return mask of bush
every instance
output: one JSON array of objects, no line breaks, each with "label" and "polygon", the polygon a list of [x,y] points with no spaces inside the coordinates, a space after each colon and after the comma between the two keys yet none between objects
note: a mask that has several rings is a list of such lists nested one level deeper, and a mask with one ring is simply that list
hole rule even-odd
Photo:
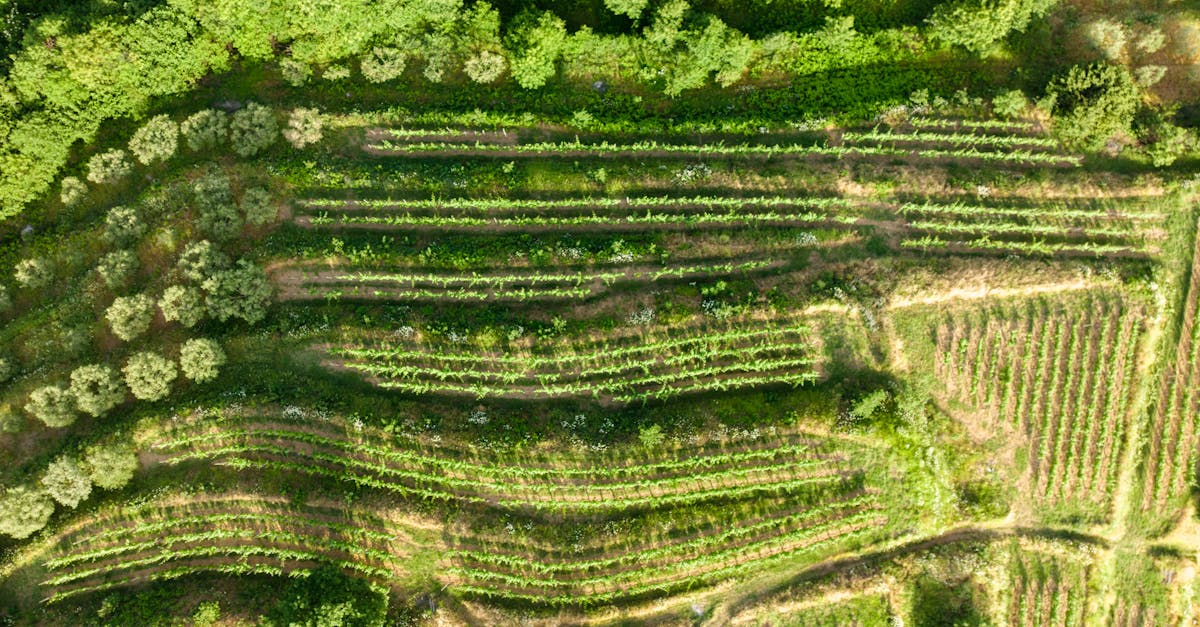
[{"label": "bush", "polygon": [[648,0],[604,0],[604,4],[609,10],[618,15],[624,15],[634,20],[638,19],[648,3]]},{"label": "bush", "polygon": [[405,70],[407,58],[406,53],[395,48],[385,47],[375,47],[360,61],[360,71],[369,82],[380,83],[400,77]]},{"label": "bush", "polygon": [[83,200],[86,196],[88,189],[86,184],[78,178],[73,176],[67,176],[62,179],[61,184],[60,199],[63,205],[69,207],[73,207]]},{"label": "bush", "polygon": [[1134,116],[1140,104],[1140,94],[1130,73],[1122,67],[1096,63],[1088,65],[1077,65],[1051,83],[1047,91],[1054,102],[1054,130],[1066,146],[1078,149],[1100,149],[1110,137],[1120,133],[1128,133]]},{"label": "bush", "polygon": [[129,360],[123,370],[126,382],[130,390],[135,397],[142,400],[153,401],[160,400],[168,395],[172,384],[178,374],[174,362],[153,352],[145,351],[133,355]]},{"label": "bush", "polygon": [[343,627],[381,627],[386,624],[388,597],[385,591],[361,579],[350,577],[334,566],[324,565],[313,570],[307,577],[294,580],[283,594],[277,605],[270,614],[273,623],[280,625],[315,627],[322,625],[339,625]]},{"label": "bush", "polygon": [[154,300],[146,294],[139,294],[133,296],[116,298],[106,311],[105,316],[114,334],[119,338],[125,341],[130,341],[143,334],[149,329],[154,313]]},{"label": "bush", "polygon": [[114,206],[108,212],[105,219],[105,229],[104,236],[106,240],[115,246],[122,247],[130,246],[139,240],[146,233],[146,226],[142,221],[137,210],[131,207],[119,206]]},{"label": "bush", "polygon": [[468,77],[476,83],[485,84],[494,82],[501,77],[507,67],[507,62],[504,56],[496,52],[490,51],[482,51],[466,59],[464,70]]},{"label": "bush", "polygon": [[138,263],[137,257],[131,250],[117,250],[106,254],[101,258],[97,266],[97,271],[105,284],[110,289],[116,289],[124,285],[136,270]]},{"label": "bush", "polygon": [[92,481],[85,471],[76,460],[70,457],[63,456],[50,463],[40,482],[50,496],[60,504],[73,508],[90,496],[92,488]]},{"label": "bush", "polygon": [[508,37],[508,48],[513,51],[511,62],[511,74],[520,86],[527,89],[541,88],[555,73],[555,64],[559,57],[567,37],[564,21],[548,10],[539,15],[529,12],[523,13],[513,20]]},{"label": "bush", "polygon": [[954,45],[958,45],[977,53],[989,52],[1011,33],[1024,31],[1032,20],[1045,14],[1056,4],[1056,0],[958,0],[937,5],[927,22],[929,37]]},{"label": "bush", "polygon": [[323,122],[319,110],[312,108],[296,108],[289,113],[288,126],[283,132],[285,139],[298,149],[317,142],[322,138]]},{"label": "bush", "polygon": [[223,322],[231,318],[240,318],[251,325],[265,317],[267,302],[271,292],[269,282],[264,271],[256,265],[246,260],[239,260],[235,268],[217,272],[204,281],[202,286],[207,294],[206,300],[209,314]]},{"label": "bush", "polygon": [[108,445],[96,445],[88,448],[84,455],[83,464],[95,486],[110,490],[120,489],[130,482],[139,465],[137,456],[130,447],[120,444],[110,444]]},{"label": "bush", "polygon": [[259,226],[273,222],[278,218],[278,209],[274,203],[269,191],[260,187],[254,187],[246,190],[243,194],[240,205],[246,222],[253,225]]},{"label": "bush", "polygon": [[1134,70],[1134,75],[1136,83],[1143,88],[1148,88],[1158,83],[1165,75],[1167,70],[1166,67],[1158,65],[1150,65],[1139,67]]},{"label": "bush", "polygon": [[295,60],[291,58],[283,58],[279,60],[280,73],[284,81],[294,87],[299,87],[308,81],[312,74],[312,69],[306,64]]},{"label": "bush", "polygon": [[351,71],[347,66],[339,64],[327,66],[322,73],[322,79],[330,81],[338,81],[348,79],[351,75]]},{"label": "bush", "polygon": [[129,175],[132,170],[125,151],[117,149],[94,155],[87,162],[87,179],[96,184],[107,184],[115,182]]},{"label": "bush", "polygon": [[231,183],[228,177],[219,173],[214,173],[199,178],[193,185],[199,215],[197,221],[199,229],[212,238],[219,240],[227,240],[236,236],[243,226],[241,218],[234,204]]},{"label": "bush", "polygon": [[218,376],[220,367],[226,362],[226,356],[216,341],[209,339],[198,338],[189,340],[182,345],[180,357],[180,366],[184,376],[189,379],[198,383],[213,381]]},{"label": "bush", "polygon": [[25,539],[45,527],[54,511],[54,503],[45,492],[28,486],[21,486],[8,489],[0,499],[0,532],[16,539]]},{"label": "bush", "polygon": [[1127,37],[1124,26],[1111,20],[1102,18],[1094,21],[1087,26],[1086,33],[1089,43],[1106,58],[1110,60],[1118,60],[1124,52]]},{"label": "bush", "polygon": [[269,107],[256,103],[249,103],[245,108],[232,114],[229,126],[229,135],[232,147],[235,153],[242,157],[250,157],[267,148],[276,141],[279,131],[273,112]]},{"label": "bush", "polygon": [[1023,92],[1019,88],[1002,92],[994,97],[992,101],[993,110],[996,115],[1007,118],[1014,118],[1023,114],[1028,106],[1028,102]]},{"label": "bush", "polygon": [[228,257],[207,240],[202,240],[189,244],[181,254],[177,264],[177,269],[187,278],[196,282],[203,281],[217,272],[228,267],[230,262]]},{"label": "bush", "polygon": [[18,284],[28,289],[40,289],[48,286],[53,278],[53,264],[47,259],[38,257],[23,260],[17,263],[14,270],[14,277]]},{"label": "bush", "polygon": [[146,165],[159,161],[164,161],[172,157],[177,150],[179,130],[178,126],[167,114],[161,114],[153,117],[133,134],[129,143],[129,148],[139,162]]},{"label": "bush", "polygon": [[159,306],[165,320],[179,323],[183,326],[190,328],[196,324],[202,319],[204,312],[203,297],[199,290],[187,286],[175,285],[165,289],[162,297],[159,301]]},{"label": "bush", "polygon": [[95,364],[82,366],[74,370],[71,375],[70,391],[79,410],[96,417],[103,415],[117,405],[124,401],[126,392],[116,371],[107,366]]},{"label": "bush", "polygon": [[215,148],[225,141],[228,130],[227,114],[222,111],[209,109],[200,111],[187,118],[181,125],[180,130],[190,150],[197,151]]},{"label": "bush", "polygon": [[1138,50],[1146,54],[1152,54],[1162,49],[1166,42],[1166,38],[1162,30],[1154,28],[1146,32],[1138,38],[1135,44]]},{"label": "bush", "polygon": [[30,395],[28,401],[24,407],[27,412],[50,428],[61,428],[71,425],[77,418],[74,400],[68,391],[58,386],[48,385],[35,390]]}]

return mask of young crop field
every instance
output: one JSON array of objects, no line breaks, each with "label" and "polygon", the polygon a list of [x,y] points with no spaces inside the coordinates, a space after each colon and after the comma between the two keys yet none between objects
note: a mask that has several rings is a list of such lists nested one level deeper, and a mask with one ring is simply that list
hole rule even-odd
[{"label": "young crop field", "polygon": [[0,0],[0,460],[0,627],[514,625],[809,626],[1188,625],[1197,623],[1200,451],[1200,180],[1199,21],[1192,6],[959,0],[835,3],[765,0],[438,1],[76,3]]}]

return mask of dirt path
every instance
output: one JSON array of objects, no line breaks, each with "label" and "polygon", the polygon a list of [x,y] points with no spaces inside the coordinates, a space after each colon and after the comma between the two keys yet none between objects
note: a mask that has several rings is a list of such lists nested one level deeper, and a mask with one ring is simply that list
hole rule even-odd
[{"label": "dirt path", "polygon": [[888,309],[898,309],[912,306],[941,304],[952,301],[1004,298],[1083,290],[1097,286],[1081,277],[1075,280],[1013,288],[993,288],[983,284],[970,287],[958,288],[925,296],[894,299],[886,305]]}]

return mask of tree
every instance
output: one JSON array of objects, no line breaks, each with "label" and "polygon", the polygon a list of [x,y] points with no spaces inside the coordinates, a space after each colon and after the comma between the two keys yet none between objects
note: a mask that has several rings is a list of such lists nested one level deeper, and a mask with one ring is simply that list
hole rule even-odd
[{"label": "tree", "polygon": [[270,614],[274,624],[296,627],[320,627],[337,625],[343,627],[381,627],[386,624],[388,596],[384,590],[364,580],[348,576],[334,566],[326,565],[314,569],[306,578],[293,580]]},{"label": "tree", "polygon": [[375,47],[366,55],[362,59],[360,63],[360,71],[369,82],[380,83],[400,77],[405,69],[407,58],[406,53],[395,48],[385,47]]},{"label": "tree", "polygon": [[123,369],[126,383],[134,396],[140,400],[156,401],[166,397],[170,393],[171,385],[178,374],[174,362],[154,352],[144,351],[136,354],[131,357]]},{"label": "tree", "polygon": [[250,157],[269,147],[276,141],[279,131],[273,112],[269,107],[256,103],[249,103],[246,107],[232,114],[229,126],[229,136],[234,152],[242,157]]},{"label": "tree", "polygon": [[96,184],[106,184],[113,183],[130,174],[131,167],[124,150],[115,149],[94,155],[87,162],[87,179]]},{"label": "tree", "polygon": [[312,70],[310,66],[304,63],[286,57],[279,60],[280,73],[285,82],[294,87],[299,87],[308,81],[312,74]]},{"label": "tree", "polygon": [[181,254],[177,264],[177,269],[187,278],[196,282],[200,282],[229,266],[230,261],[228,257],[207,240],[201,240],[187,245]]},{"label": "tree", "polygon": [[48,286],[53,277],[53,265],[47,258],[35,257],[22,260],[17,263],[14,269],[14,277],[20,286],[31,289],[40,289]]},{"label": "tree", "polygon": [[604,0],[604,4],[609,10],[618,15],[624,15],[634,20],[638,19],[648,3],[648,0]]},{"label": "tree", "polygon": [[231,239],[239,233],[243,225],[241,218],[234,204],[231,183],[228,177],[219,173],[212,173],[199,178],[194,184],[193,188],[199,213],[197,221],[200,230],[214,239],[221,240]]},{"label": "tree", "polygon": [[267,301],[271,292],[269,282],[264,271],[256,265],[244,259],[238,261],[235,268],[216,272],[203,282],[202,286],[207,294],[206,300],[209,314],[223,322],[232,317],[241,319],[252,325],[265,317]]},{"label": "tree", "polygon": [[202,338],[190,339],[182,345],[180,356],[180,365],[184,376],[189,379],[198,383],[213,381],[218,376],[220,367],[226,362],[226,356],[218,343],[214,340]]},{"label": "tree", "polygon": [[227,114],[218,110],[208,109],[199,111],[185,119],[180,128],[182,134],[189,148],[193,151],[197,151],[215,148],[225,141],[228,130],[228,123]]},{"label": "tree", "polygon": [[1118,60],[1124,52],[1127,38],[1125,27],[1109,19],[1102,18],[1093,21],[1087,26],[1086,33],[1089,43],[1108,60]]},{"label": "tree", "polygon": [[63,505],[73,508],[89,497],[92,489],[92,481],[86,472],[75,459],[67,456],[63,456],[50,463],[41,480],[42,485],[53,499]]},{"label": "tree", "polygon": [[512,51],[511,64],[511,74],[520,86],[527,89],[535,89],[543,86],[555,73],[555,64],[561,53],[567,37],[565,22],[550,11],[544,11],[540,15],[532,12],[524,12],[514,19],[508,37],[508,48]]},{"label": "tree", "polygon": [[179,127],[167,114],[161,114],[153,117],[133,134],[129,143],[130,150],[141,164],[146,165],[159,161],[164,161],[170,158],[175,154],[178,144]]},{"label": "tree", "polygon": [[322,138],[323,122],[319,110],[312,108],[295,108],[289,115],[288,126],[283,132],[285,139],[295,147],[299,149],[317,142]]},{"label": "tree", "polygon": [[70,391],[79,410],[96,417],[103,415],[117,405],[124,401],[126,392],[116,371],[105,365],[94,364],[82,366],[74,370],[71,375]]},{"label": "tree", "polygon": [[340,81],[350,78],[351,74],[349,67],[341,64],[334,64],[326,67],[321,74],[321,79],[329,81]]},{"label": "tree", "polygon": [[164,319],[170,322],[179,322],[182,326],[190,328],[199,322],[204,314],[203,294],[195,288],[181,285],[174,285],[165,289],[159,303]]},{"label": "tree", "polygon": [[1028,106],[1028,102],[1023,92],[1018,89],[1004,91],[996,95],[992,101],[993,110],[996,115],[1007,118],[1014,118],[1019,116],[1025,111]]},{"label": "tree", "polygon": [[1077,65],[1051,83],[1047,91],[1054,103],[1054,130],[1065,145],[1077,149],[1100,149],[1111,136],[1129,132],[1135,114],[1140,104],[1140,93],[1130,73],[1123,67],[1099,63],[1087,65]]},{"label": "tree", "polygon": [[1023,32],[1033,19],[1045,14],[1056,4],[1056,0],[956,0],[937,5],[927,23],[929,36],[952,45],[958,45],[976,53],[988,53],[1012,32]]},{"label": "tree", "polygon": [[82,462],[95,486],[110,490],[120,489],[130,482],[139,465],[137,456],[131,448],[122,444],[100,444],[87,448]]},{"label": "tree", "polygon": [[60,200],[64,206],[71,207],[75,206],[85,198],[88,190],[86,184],[78,178],[73,176],[67,176],[62,179],[61,184]]},{"label": "tree", "polygon": [[24,407],[27,412],[50,428],[60,428],[68,426],[74,422],[77,416],[73,397],[67,390],[55,385],[47,385],[33,391]]},{"label": "tree", "polygon": [[20,486],[8,489],[0,499],[0,532],[16,539],[25,539],[45,527],[54,511],[54,503],[45,492],[28,486]]},{"label": "tree", "polygon": [[155,301],[149,296],[144,294],[138,294],[133,296],[116,298],[106,311],[105,316],[114,334],[119,338],[125,341],[130,341],[146,332],[149,328],[153,318]]},{"label": "tree", "polygon": [[1163,79],[1166,74],[1167,68],[1160,65],[1147,65],[1135,69],[1134,74],[1135,80],[1138,85],[1144,88],[1148,88],[1153,86]]},{"label": "tree", "polygon": [[495,82],[504,72],[507,67],[507,62],[504,56],[496,52],[484,50],[468,58],[464,64],[464,70],[468,77],[476,83],[485,84]]},{"label": "tree", "polygon": [[115,289],[125,284],[132,274],[136,271],[138,263],[137,257],[131,250],[117,250],[105,254],[97,264],[97,271],[105,284],[110,289]]},{"label": "tree", "polygon": [[135,208],[123,206],[113,206],[106,215],[104,236],[107,241],[115,246],[124,247],[134,244],[145,234],[147,227],[142,221],[138,212]]},{"label": "tree", "polygon": [[278,218],[278,209],[272,200],[270,192],[264,188],[258,187],[248,189],[244,192],[240,204],[246,223],[259,226],[273,222]]}]

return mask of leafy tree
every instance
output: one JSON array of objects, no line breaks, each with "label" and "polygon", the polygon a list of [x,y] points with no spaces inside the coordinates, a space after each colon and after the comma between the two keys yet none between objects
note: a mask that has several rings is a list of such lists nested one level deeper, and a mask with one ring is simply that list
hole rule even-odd
[{"label": "leafy tree", "polygon": [[1135,43],[1138,50],[1146,54],[1152,54],[1157,52],[1163,48],[1166,42],[1166,38],[1162,30],[1157,28],[1152,28],[1139,37]]},{"label": "leafy tree", "polygon": [[92,364],[79,367],[72,372],[71,377],[70,391],[79,410],[96,417],[103,415],[117,405],[124,401],[126,392],[116,371],[105,365]]},{"label": "leafy tree", "polygon": [[201,240],[189,244],[181,254],[176,267],[184,276],[193,281],[200,282],[229,266],[230,259],[208,240]]},{"label": "leafy tree", "polygon": [[673,97],[685,90],[703,86],[709,75],[714,73],[718,84],[728,86],[740,79],[745,72],[753,52],[753,44],[747,37],[715,17],[709,17],[704,30],[697,34],[692,34],[686,38],[686,52],[668,74],[665,92]]},{"label": "leafy tree", "polygon": [[25,539],[45,527],[54,511],[54,503],[45,492],[28,486],[20,486],[8,489],[0,499],[0,532],[16,539]]},{"label": "leafy tree", "polygon": [[88,189],[85,183],[78,178],[73,176],[67,176],[62,179],[61,184],[60,200],[64,206],[73,207],[83,200],[86,196]]},{"label": "leafy tree", "polygon": [[648,0],[604,0],[604,4],[609,10],[618,15],[624,15],[634,20],[638,19],[648,3]]},{"label": "leafy tree", "polygon": [[146,294],[138,294],[133,296],[116,298],[106,311],[105,316],[114,334],[119,338],[125,341],[130,341],[143,334],[149,329],[154,313],[154,300]]},{"label": "leafy tree", "polygon": [[124,150],[115,149],[92,156],[87,162],[87,179],[96,184],[106,184],[115,182],[129,175],[132,169]]},{"label": "leafy tree", "polygon": [[468,77],[476,83],[485,84],[495,82],[504,72],[507,67],[507,62],[504,56],[496,52],[484,50],[468,58],[464,64],[464,70]]},{"label": "leafy tree", "polygon": [[285,139],[295,147],[299,149],[319,141],[322,137],[323,123],[319,110],[312,108],[295,108],[289,115],[288,126],[283,132]]},{"label": "leafy tree", "polygon": [[321,78],[328,81],[340,81],[350,78],[351,72],[347,66],[340,64],[332,64],[334,65],[327,66],[322,73]]},{"label": "leafy tree", "polygon": [[271,292],[269,282],[265,273],[260,267],[244,259],[238,261],[235,268],[216,272],[203,281],[202,286],[207,295],[206,301],[209,314],[223,322],[232,317],[241,319],[252,325],[265,317],[267,302]]},{"label": "leafy tree", "polygon": [[27,403],[24,407],[29,414],[41,421],[47,426],[53,428],[60,428],[68,426],[76,420],[77,415],[73,397],[67,390],[55,385],[47,385],[33,391],[30,395]]},{"label": "leafy tree", "polygon": [[220,110],[206,109],[189,116],[181,125],[180,130],[190,150],[197,151],[215,148],[225,141],[228,131],[228,123],[227,114]]},{"label": "leafy tree", "polygon": [[405,52],[395,48],[387,47],[375,47],[360,61],[360,69],[364,77],[369,81],[375,83],[380,83],[400,77],[403,73],[406,66],[407,56]]},{"label": "leafy tree", "polygon": [[195,288],[176,284],[165,289],[159,302],[159,306],[165,320],[172,322],[179,322],[182,326],[190,328],[202,319],[205,309],[201,292]]},{"label": "leafy tree", "polygon": [[226,362],[226,356],[218,343],[214,340],[202,338],[190,339],[182,345],[180,357],[180,366],[184,376],[189,379],[198,383],[213,381],[218,376],[220,367]]},{"label": "leafy tree", "polygon": [[337,625],[343,627],[381,627],[386,624],[388,597],[385,591],[363,580],[349,577],[335,567],[326,565],[313,570],[307,577],[292,582],[270,615],[275,624],[297,627],[321,627]]},{"label": "leafy tree", "polygon": [[1023,32],[1033,19],[1045,14],[1056,4],[1056,0],[956,0],[937,5],[927,22],[929,36],[952,45],[958,45],[977,53],[984,53],[991,50],[1012,32]]},{"label": "leafy tree", "polygon": [[141,164],[146,165],[159,161],[164,161],[170,158],[175,154],[178,144],[179,127],[167,114],[161,114],[151,118],[148,122],[136,131],[130,139],[129,148]]},{"label": "leafy tree", "polygon": [[117,250],[105,254],[100,260],[97,266],[97,271],[108,288],[115,289],[125,284],[137,268],[138,262],[137,257],[131,250]]},{"label": "leafy tree", "polygon": [[996,115],[1007,118],[1014,118],[1019,116],[1025,111],[1028,106],[1028,102],[1023,92],[1019,88],[1002,92],[996,95],[992,101],[993,110]]},{"label": "leafy tree", "polygon": [[273,222],[278,218],[278,209],[272,200],[270,192],[264,188],[255,187],[248,189],[243,193],[240,204],[246,222],[253,225],[259,226]]},{"label": "leafy tree", "polygon": [[1119,133],[1127,133],[1140,103],[1140,93],[1129,72],[1123,67],[1097,63],[1073,66],[1066,74],[1055,79],[1048,88],[1048,94],[1054,101],[1054,130],[1064,144],[1072,148],[1095,149],[1102,147],[1109,138]]},{"label": "leafy tree", "polygon": [[256,103],[249,103],[246,107],[232,114],[229,126],[229,136],[234,152],[242,157],[250,157],[269,147],[276,141],[279,131],[273,111],[269,107]]},{"label": "leafy tree", "polygon": [[285,57],[279,60],[280,73],[285,82],[294,87],[299,87],[308,81],[312,74],[312,70],[309,65],[295,60],[295,59]]},{"label": "leafy tree", "polygon": [[508,48],[512,50],[511,65],[511,74],[520,86],[527,89],[535,89],[543,86],[555,73],[555,64],[562,52],[567,35],[564,21],[549,10],[539,14],[528,12],[520,14],[514,20],[508,36]]},{"label": "leafy tree", "polygon": [[146,226],[142,221],[138,211],[134,208],[123,206],[114,206],[108,212],[105,219],[105,229],[104,236],[106,240],[115,246],[128,246],[139,240],[146,233]]},{"label": "leafy tree", "polygon": [[197,223],[201,231],[217,240],[227,240],[237,235],[242,227],[242,220],[234,204],[231,183],[228,177],[219,173],[212,173],[198,179],[193,186],[199,214]]},{"label": "leafy tree", "polygon": [[86,472],[75,459],[67,456],[62,456],[49,464],[46,472],[41,479],[41,483],[51,497],[60,504],[73,508],[90,496],[92,488],[92,481]]},{"label": "leafy tree", "polygon": [[141,400],[156,401],[166,397],[169,393],[173,382],[178,374],[174,362],[153,352],[145,351],[136,354],[131,357],[123,369],[127,385],[134,396]]},{"label": "leafy tree", "polygon": [[40,289],[48,286],[53,277],[53,265],[47,258],[36,257],[25,259],[17,263],[14,270],[14,277],[18,284],[28,289]]},{"label": "leafy tree", "polygon": [[122,444],[99,444],[88,448],[84,453],[83,463],[94,485],[104,489],[113,490],[120,489],[130,482],[139,465],[137,456],[130,446]]}]

